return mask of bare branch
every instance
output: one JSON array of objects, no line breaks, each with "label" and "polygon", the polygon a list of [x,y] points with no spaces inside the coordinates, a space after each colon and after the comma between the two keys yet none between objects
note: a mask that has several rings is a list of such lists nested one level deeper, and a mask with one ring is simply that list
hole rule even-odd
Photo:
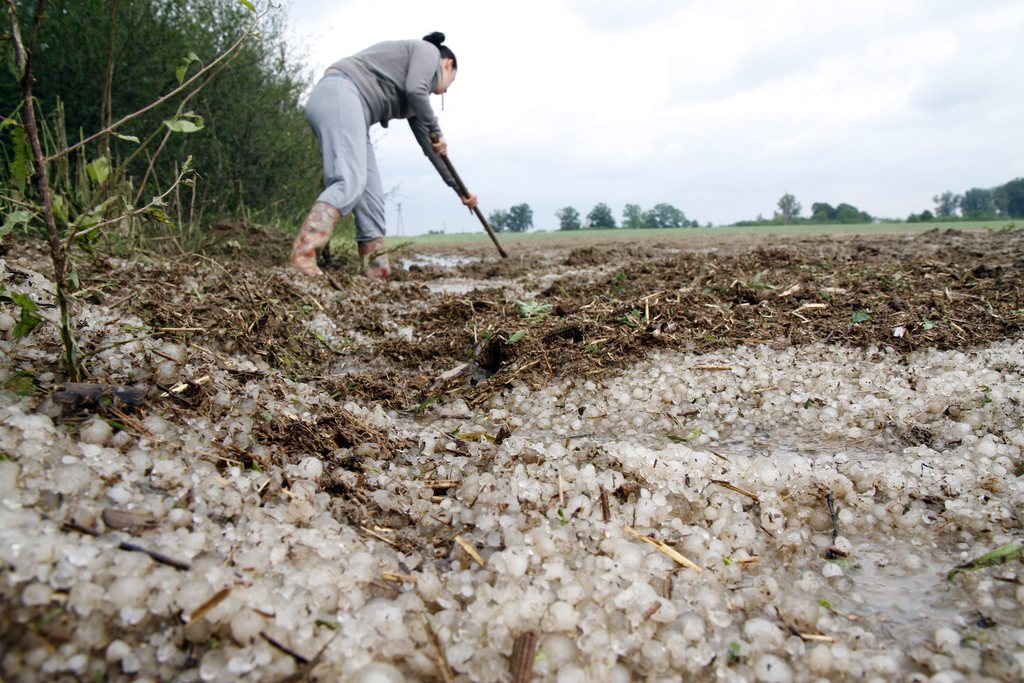
[{"label": "bare branch", "polygon": [[7,5],[8,13],[12,26],[12,37],[14,42],[16,63],[19,71],[19,78],[24,74],[26,63],[25,53],[17,20],[17,12],[13,0],[7,0]]},{"label": "bare branch", "polygon": [[66,292],[66,281],[68,266],[66,255],[57,228],[46,160],[42,149],[33,101],[32,86],[32,51],[42,18],[45,0],[38,0],[28,46],[23,45],[16,7],[13,0],[7,0],[8,12],[20,75],[20,83],[24,108],[24,127],[31,148],[36,180],[46,225],[51,258],[54,268],[55,293],[60,315],[60,334],[65,354],[64,364],[70,381],[78,381],[80,374],[80,365],[77,355],[77,345],[73,336],[73,319]]},{"label": "bare branch", "polygon": [[154,197],[149,203],[142,207],[132,209],[121,215],[101,222],[79,231],[72,233],[68,238],[69,245],[79,238],[84,237],[102,228],[122,221],[147,212],[152,208],[165,205],[165,198],[177,189],[185,176],[194,173],[191,168],[185,168],[178,176],[173,184],[161,194]]}]

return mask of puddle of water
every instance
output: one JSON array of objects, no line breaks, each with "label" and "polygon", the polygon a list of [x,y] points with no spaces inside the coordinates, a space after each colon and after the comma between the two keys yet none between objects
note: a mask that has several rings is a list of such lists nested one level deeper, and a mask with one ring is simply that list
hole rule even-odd
[{"label": "puddle of water", "polygon": [[401,266],[404,270],[408,270],[414,266],[423,267],[436,266],[449,268],[481,261],[479,257],[451,255],[417,254],[414,257],[401,259]]},{"label": "puddle of water", "polygon": [[438,280],[424,283],[431,293],[440,294],[450,293],[453,294],[465,294],[476,290],[511,286],[511,282],[498,280]]},{"label": "puddle of water", "polygon": [[[948,558],[943,565],[941,558],[929,558],[927,549],[914,549],[922,561],[919,569],[911,570],[897,566],[896,557],[907,552],[907,547],[885,547],[883,539],[873,539],[879,542],[873,547],[882,549],[855,553],[854,567],[845,574],[850,580],[849,588],[840,591],[832,606],[843,612],[854,616],[867,628],[879,627],[895,640],[907,646],[927,641],[937,627],[953,625],[962,611],[944,574],[954,562]],[[868,537],[858,544],[860,548],[875,542]]]},{"label": "puddle of water", "polygon": [[736,439],[721,441],[715,447],[733,456],[754,457],[762,455],[771,455],[794,454],[813,459],[820,457],[830,458],[839,453],[844,454],[849,462],[881,462],[893,457],[892,447],[876,444],[866,441],[832,440],[803,435],[798,439],[780,438],[776,435],[767,435],[763,440],[755,438],[754,440]]}]

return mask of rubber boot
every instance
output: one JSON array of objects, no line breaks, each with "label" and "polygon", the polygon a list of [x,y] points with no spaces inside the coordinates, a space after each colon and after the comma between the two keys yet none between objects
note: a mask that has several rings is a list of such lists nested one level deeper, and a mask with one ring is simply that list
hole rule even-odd
[{"label": "rubber boot", "polygon": [[310,210],[293,245],[290,257],[290,264],[297,269],[309,275],[323,275],[322,271],[317,265],[317,251],[326,245],[340,216],[338,209],[324,202],[317,201]]},{"label": "rubber boot", "polygon": [[365,277],[373,279],[387,279],[390,275],[390,268],[388,256],[384,251],[384,239],[377,239],[370,242],[358,242],[358,251],[360,258],[362,273]]}]

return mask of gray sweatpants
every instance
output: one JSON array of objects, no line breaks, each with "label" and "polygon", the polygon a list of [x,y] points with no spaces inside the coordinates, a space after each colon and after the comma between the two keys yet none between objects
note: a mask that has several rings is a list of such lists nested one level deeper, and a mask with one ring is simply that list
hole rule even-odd
[{"label": "gray sweatpants", "polygon": [[382,185],[372,144],[369,135],[369,110],[357,88],[349,78],[339,73],[329,73],[316,84],[305,107],[306,117],[321,146],[325,189],[317,199],[336,207],[343,216],[354,211],[357,243],[371,241],[385,236],[385,205]]}]

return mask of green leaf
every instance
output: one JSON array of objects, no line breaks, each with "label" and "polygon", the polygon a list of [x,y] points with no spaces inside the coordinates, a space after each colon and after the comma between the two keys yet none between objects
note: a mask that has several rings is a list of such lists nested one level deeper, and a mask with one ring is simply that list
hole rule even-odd
[{"label": "green leaf", "polygon": [[17,209],[8,214],[2,226],[0,226],[0,238],[9,234],[17,227],[20,226],[24,227],[30,222],[33,216],[31,212],[26,209]]},{"label": "green leaf", "polygon": [[65,224],[68,220],[67,207],[68,203],[62,195],[53,192],[51,199],[53,211],[56,219]]},{"label": "green leaf", "polygon": [[828,559],[826,561],[836,565],[845,571],[848,572],[856,568],[851,560],[847,558],[839,557],[834,558]]},{"label": "green leaf", "polygon": [[31,333],[34,329],[42,320],[37,316],[22,311],[22,314],[12,331],[13,339],[20,339]]},{"label": "green leaf", "polygon": [[119,134],[118,133],[113,134],[119,139],[139,144],[140,142],[139,138],[135,136]]},{"label": "green leaf", "polygon": [[858,311],[852,314],[851,319],[852,323],[856,324],[863,323],[867,322],[871,320],[871,316],[868,312]]},{"label": "green leaf", "polygon": [[169,215],[163,210],[157,207],[150,207],[145,210],[145,213],[151,216],[160,222],[166,225],[170,225],[171,221]]},{"label": "green leaf", "polygon": [[440,399],[440,395],[435,395],[429,397],[423,401],[412,408],[411,412],[419,414],[431,405],[435,403]]},{"label": "green leaf", "polygon": [[633,328],[639,328],[643,324],[644,318],[644,312],[638,309],[633,309],[626,314],[623,318],[624,323]]},{"label": "green leaf", "polygon": [[24,312],[25,311],[32,313],[38,312],[39,308],[35,301],[27,294],[16,292],[11,292],[8,295],[15,304],[17,306]]},{"label": "green leaf", "polygon": [[65,605],[59,605],[42,616],[37,623],[40,626],[44,626],[51,622],[65,613],[66,609]]},{"label": "green leaf", "polygon": [[505,343],[508,345],[511,345],[516,343],[523,339],[527,335],[527,330],[521,329],[509,336]]},{"label": "green leaf", "polygon": [[198,132],[204,128],[204,122],[202,117],[192,112],[187,112],[180,117],[162,122],[173,132],[188,133]]},{"label": "green leaf", "polygon": [[108,178],[110,174],[111,168],[110,160],[105,156],[101,156],[91,162],[86,166],[88,174],[93,181],[98,184],[103,184]]},{"label": "green leaf", "polygon": [[33,373],[23,370],[18,370],[5,380],[3,384],[3,388],[19,396],[31,396],[42,392],[42,390],[37,384],[37,379]]},{"label": "green leaf", "polygon": [[1015,541],[1002,546],[991,552],[957,566],[947,574],[947,580],[951,582],[960,571],[974,571],[983,568],[1004,564],[1015,558],[1024,557],[1024,541]]},{"label": "green leaf", "polygon": [[197,132],[203,128],[191,121],[183,119],[177,119],[175,120],[166,120],[163,122],[172,132],[189,133]]},{"label": "green leaf", "polygon": [[248,0],[238,0],[240,4],[244,6],[251,12],[255,13],[256,10],[253,4]]},{"label": "green leaf", "polygon": [[185,76],[190,65],[194,62],[199,61],[199,57],[191,50],[186,56],[184,62],[178,66],[175,70],[176,77],[180,85],[184,81]]},{"label": "green leaf", "polygon": [[683,436],[673,433],[667,434],[666,438],[676,443],[688,443],[702,435],[702,428],[698,425]]},{"label": "green leaf", "polygon": [[774,290],[778,289],[778,287],[761,281],[761,273],[756,273],[752,283],[752,287],[756,288]]},{"label": "green leaf", "polygon": [[12,335],[14,339],[19,339],[24,337],[31,333],[34,328],[42,321],[40,317],[36,315],[39,309],[37,304],[27,295],[23,293],[13,292],[9,294],[12,301],[20,308],[21,312],[19,319],[12,331]]},{"label": "green leaf", "polygon": [[515,302],[520,317],[532,321],[538,321],[549,315],[552,309],[552,304],[530,301],[526,302],[522,301]]},{"label": "green leaf", "polygon": [[14,152],[14,157],[9,164],[9,172],[12,183],[19,191],[23,190],[32,171],[31,152],[27,135],[23,127],[18,126],[11,129],[10,135]]}]

